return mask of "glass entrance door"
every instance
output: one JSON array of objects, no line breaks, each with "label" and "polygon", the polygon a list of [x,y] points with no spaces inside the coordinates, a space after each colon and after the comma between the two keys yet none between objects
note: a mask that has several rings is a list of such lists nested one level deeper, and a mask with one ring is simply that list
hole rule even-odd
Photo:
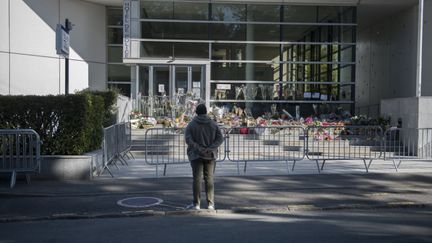
[{"label": "glass entrance door", "polygon": [[[141,75],[147,79],[141,81],[140,87],[148,87],[148,93],[144,89],[141,93],[148,96],[143,97],[143,102],[148,109],[143,109],[145,116],[152,116],[159,117],[163,116],[168,117],[176,117],[176,110],[185,106],[188,99],[191,99],[200,102],[205,102],[206,99],[205,94],[206,83],[205,78],[205,65],[150,65],[152,66],[142,67],[141,70],[148,70],[148,75]],[[147,81],[147,85],[143,83]]]}]

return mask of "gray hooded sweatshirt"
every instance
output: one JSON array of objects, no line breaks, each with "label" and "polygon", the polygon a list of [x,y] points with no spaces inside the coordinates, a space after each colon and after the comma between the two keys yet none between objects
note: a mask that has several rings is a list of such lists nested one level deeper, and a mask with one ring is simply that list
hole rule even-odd
[{"label": "gray hooded sweatshirt", "polygon": [[215,160],[217,157],[218,151],[218,147],[223,143],[223,137],[220,129],[217,124],[206,115],[198,115],[187,125],[185,132],[185,141],[188,146],[187,150],[187,154],[190,161],[198,159]]}]

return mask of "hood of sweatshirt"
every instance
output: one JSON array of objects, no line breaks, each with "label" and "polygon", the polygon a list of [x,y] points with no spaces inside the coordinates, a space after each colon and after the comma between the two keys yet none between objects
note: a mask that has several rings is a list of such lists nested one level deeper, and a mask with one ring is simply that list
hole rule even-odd
[{"label": "hood of sweatshirt", "polygon": [[198,123],[201,124],[207,124],[212,122],[212,121],[208,115],[198,115],[196,116],[195,116],[193,120]]}]

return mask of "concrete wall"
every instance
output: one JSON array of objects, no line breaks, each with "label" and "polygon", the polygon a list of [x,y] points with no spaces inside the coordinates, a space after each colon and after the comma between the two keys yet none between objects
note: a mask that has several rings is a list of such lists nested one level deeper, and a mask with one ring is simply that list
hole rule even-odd
[{"label": "concrete wall", "polygon": [[424,9],[424,22],[423,45],[423,56],[422,89],[422,96],[432,96],[432,43],[432,0],[425,0]]},{"label": "concrete wall", "polygon": [[58,57],[55,48],[55,30],[58,23],[63,23],[66,17],[75,25],[71,33],[70,66],[70,84],[69,91],[81,90],[88,87],[100,90],[106,89],[106,25],[105,21],[106,11],[105,6],[77,0],[1,0],[0,8],[0,94],[59,94],[64,93],[64,59]]},{"label": "concrete wall", "polygon": [[359,26],[357,38],[356,101],[356,108],[372,107],[376,110],[380,105],[380,100],[385,99],[398,98],[415,96],[416,78],[416,59],[417,37],[418,5],[404,10],[390,17],[381,20],[370,26]]},{"label": "concrete wall", "polygon": [[391,117],[391,125],[396,126],[398,121],[398,119],[402,119],[402,128],[432,128],[432,109],[429,108],[432,107],[432,97],[411,97],[407,98],[399,98],[383,100],[381,102],[381,112],[384,117]]}]

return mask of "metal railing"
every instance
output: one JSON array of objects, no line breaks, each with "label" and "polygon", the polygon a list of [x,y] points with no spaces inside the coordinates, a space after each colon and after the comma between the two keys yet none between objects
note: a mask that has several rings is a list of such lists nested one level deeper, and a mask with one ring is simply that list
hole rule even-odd
[{"label": "metal railing", "polygon": [[102,146],[103,150],[103,165],[100,171],[99,170],[99,175],[103,174],[104,171],[108,171],[111,176],[114,177],[109,167],[109,166],[113,165],[118,168],[117,161],[124,165],[128,165],[125,158],[129,159],[134,156],[130,153],[131,145],[131,122],[126,122],[124,123],[119,123],[103,129],[103,142]]},{"label": "metal railing", "polygon": [[5,173],[11,173],[10,188],[15,187],[17,173],[25,173],[27,181],[27,183],[30,183],[30,175],[27,173],[40,173],[41,165],[41,160],[40,149],[41,143],[39,135],[33,129],[0,129],[0,172]]},{"label": "metal railing", "polygon": [[[387,130],[384,135],[384,142],[385,160],[392,160],[394,166],[397,171],[403,161],[410,160],[432,160],[432,128],[421,128],[417,129],[399,128],[393,128]],[[396,165],[396,160],[398,162]]]},{"label": "metal railing", "polygon": [[[146,131],[145,136],[145,162],[150,165],[156,165],[156,176],[158,176],[158,165],[164,165],[164,170],[163,175],[167,174],[166,173],[167,165],[178,164],[183,164],[190,163],[187,156],[187,145],[185,141],[184,134],[185,128],[151,128]],[[216,162],[221,162],[225,160],[225,149],[219,149],[217,159],[216,157]],[[223,143],[220,148],[225,148],[225,138]],[[223,134],[226,133],[224,129],[221,129]]]},{"label": "metal railing", "polygon": [[[240,174],[240,163],[244,163],[243,173],[246,173],[248,162],[263,162],[278,161],[286,163],[287,172],[290,173],[289,161],[293,161],[291,171],[294,171],[297,162],[306,159],[315,162],[319,174],[323,169],[328,160],[358,160],[363,161],[365,171],[368,172],[374,160],[392,160],[396,171],[403,160],[432,160],[432,129],[389,129],[384,133],[381,127],[377,126],[312,126],[305,128],[297,126],[271,126],[259,127],[237,127],[224,130],[224,143],[219,149],[217,162],[231,161],[237,163],[237,173]],[[159,165],[164,165],[163,175],[166,174],[167,165],[190,163],[187,156],[187,146],[184,139],[184,128],[150,128],[145,133],[145,164],[156,165],[156,177],[159,173]],[[400,161],[396,166],[396,160]]]},{"label": "metal railing", "polygon": [[293,165],[293,169],[296,161],[304,159],[304,151],[305,145],[304,136],[305,132],[304,128],[296,126],[265,126],[261,127],[243,127],[231,129],[227,135],[226,139],[227,149],[226,148],[227,158],[231,161],[237,163],[237,171],[240,175],[240,162],[244,162],[244,167],[243,171],[246,172],[248,162],[281,161],[285,161],[288,173],[289,171],[289,161],[294,161]]},{"label": "metal railing", "polygon": [[[305,154],[308,159],[316,161],[318,172],[324,169],[325,162],[329,160],[363,160],[366,172],[368,172],[370,166],[373,160],[381,157],[382,153],[381,149],[383,145],[382,140],[383,133],[381,127],[377,126],[311,126],[306,129],[307,138]],[[321,169],[318,161],[322,161]]]}]

